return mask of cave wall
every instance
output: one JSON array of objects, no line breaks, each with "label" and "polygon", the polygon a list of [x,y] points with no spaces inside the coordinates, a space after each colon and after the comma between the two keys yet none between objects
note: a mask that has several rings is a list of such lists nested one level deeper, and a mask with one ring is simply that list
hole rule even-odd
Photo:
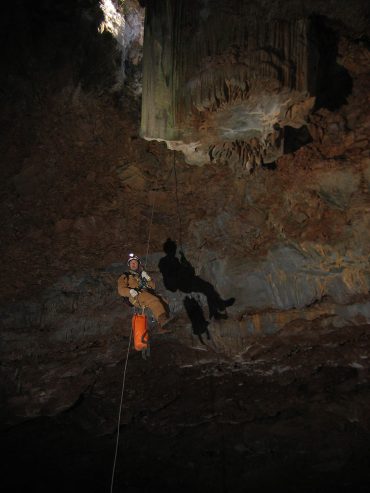
[{"label": "cave wall", "polygon": [[[183,239],[184,251],[200,276],[212,283],[223,297],[236,296],[227,320],[211,321],[209,329],[218,354],[241,356],[254,336],[276,333],[296,325],[307,331],[369,324],[369,259],[370,123],[367,109],[369,100],[369,48],[363,32],[367,17],[341,1],[333,11],[318,1],[319,12],[334,22],[336,70],[344,69],[353,83],[338,107],[313,107],[309,98],[310,111],[288,117],[291,124],[303,114],[310,138],[300,142],[294,131],[287,132],[284,154],[268,167],[261,162],[252,175],[231,159],[232,152],[201,167],[190,166],[179,152],[170,152],[164,144],[140,138],[138,101],[112,92],[122,59],[110,34],[97,32],[102,14],[93,2],[87,2],[83,11],[65,10],[56,2],[52,17],[44,17],[45,3],[35,10],[23,10],[25,20],[16,25],[16,15],[6,32],[11,44],[2,88],[1,190],[2,244],[1,324],[2,394],[7,401],[6,422],[67,410],[94,385],[101,367],[117,364],[128,341],[130,313],[115,293],[115,284],[130,249],[145,257],[153,201],[154,207],[148,268],[176,314],[176,340],[185,349],[198,340],[183,307],[184,293],[165,291],[158,268],[166,238]],[[304,41],[301,56],[306,56],[309,22],[297,20],[301,12],[310,13],[306,4],[287,2],[278,16],[276,8],[257,12],[275,30],[258,31],[267,35],[286,33],[281,45],[300,28]],[[163,62],[169,82],[173,74],[168,72],[174,41],[143,47]],[[164,92],[162,104],[176,106],[171,81],[167,87],[156,64],[157,79],[150,83]],[[299,83],[286,73],[286,83],[291,91],[310,90],[309,73]],[[211,100],[226,87],[212,74]],[[182,223],[180,235],[173,164],[177,167],[179,205]],[[151,20],[161,40],[166,30],[159,18]],[[172,15],[173,2],[153,3],[155,9],[167,7],[166,16]],[[149,79],[144,77],[144,107],[148,102]],[[186,120],[185,102],[176,115]],[[200,295],[200,304],[208,318],[205,298]],[[223,39],[219,52],[224,55],[227,38]],[[216,357],[208,346],[206,359]],[[110,67],[100,65],[99,53]],[[217,39],[212,38],[212,47],[217,53]],[[199,27],[208,25],[199,15]],[[185,100],[188,94],[183,87],[180,92]],[[76,28],[65,30],[65,23]],[[187,63],[184,51],[180,60]]]}]

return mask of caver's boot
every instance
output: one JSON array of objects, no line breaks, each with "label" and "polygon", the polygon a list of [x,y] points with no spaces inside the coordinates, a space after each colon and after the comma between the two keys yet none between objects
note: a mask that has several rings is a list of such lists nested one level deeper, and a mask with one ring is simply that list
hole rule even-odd
[{"label": "caver's boot", "polygon": [[231,306],[235,303],[235,299],[236,298],[232,297],[225,300],[221,300],[223,301],[223,304],[225,308]]},{"label": "caver's boot", "polygon": [[235,301],[234,297],[223,300],[221,298],[215,309],[210,314],[210,318],[214,317],[217,320],[223,319],[227,319],[228,317],[227,313],[226,312],[226,308],[233,305]]},{"label": "caver's boot", "polygon": [[159,328],[158,331],[159,334],[165,334],[173,332],[169,329],[164,328],[164,326],[168,323],[170,319],[168,318],[166,314],[161,314],[158,319]]}]

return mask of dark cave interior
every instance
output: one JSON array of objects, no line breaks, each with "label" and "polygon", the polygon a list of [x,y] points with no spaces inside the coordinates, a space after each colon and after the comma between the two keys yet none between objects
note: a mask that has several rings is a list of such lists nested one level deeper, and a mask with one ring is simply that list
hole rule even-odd
[{"label": "dark cave interior", "polygon": [[[2,108],[0,116],[2,267],[0,334],[0,438],[3,463],[0,485],[3,492],[103,492],[111,489],[123,373],[128,360],[113,491],[126,493],[183,492],[237,493],[274,491],[287,493],[368,492],[370,485],[370,195],[370,9],[366,0],[325,2],[208,0],[63,0],[17,0],[3,6],[0,40],[3,50],[0,99]],[[137,251],[171,310],[171,334],[159,334],[154,321],[150,357],[146,360],[129,347],[132,311],[117,294],[117,279],[126,269],[126,255]],[[171,238],[178,242],[165,275],[161,266],[168,256],[163,244]],[[188,36],[190,15],[196,15],[194,36]],[[176,266],[182,266],[176,279],[170,277]]]}]

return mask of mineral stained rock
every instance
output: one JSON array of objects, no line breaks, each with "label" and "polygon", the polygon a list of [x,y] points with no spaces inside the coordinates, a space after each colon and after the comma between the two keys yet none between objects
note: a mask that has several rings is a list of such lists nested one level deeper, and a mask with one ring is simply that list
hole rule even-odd
[{"label": "mineral stained rock", "polygon": [[311,2],[257,2],[189,0],[147,1],[145,27],[141,135],[145,138],[166,141],[168,148],[182,151],[188,163],[202,165],[209,161],[225,162],[237,169],[252,171],[258,165],[275,162],[284,152],[284,127],[305,130],[312,110],[324,106],[332,110],[339,104],[345,104],[352,82],[346,70],[338,62],[338,38],[333,29],[333,24],[337,32],[344,30],[347,35],[357,29],[356,35],[360,38],[366,28],[366,12],[363,5],[356,1],[351,9],[342,2],[336,2],[336,20],[331,20],[332,13],[325,3],[318,0]]},{"label": "mineral stained rock", "polygon": [[[256,17],[254,6],[246,2],[206,2],[202,0],[151,2],[147,9],[145,32],[142,119],[142,135],[147,138],[167,140],[169,147],[183,150],[189,162],[199,164],[208,160],[221,159],[240,164],[249,169],[262,160],[272,163],[282,152],[278,129],[285,125],[300,126],[304,124],[306,115],[313,106],[319,57],[317,42],[311,22],[308,18],[268,20],[262,17]],[[225,22],[233,28],[225,29]]]}]

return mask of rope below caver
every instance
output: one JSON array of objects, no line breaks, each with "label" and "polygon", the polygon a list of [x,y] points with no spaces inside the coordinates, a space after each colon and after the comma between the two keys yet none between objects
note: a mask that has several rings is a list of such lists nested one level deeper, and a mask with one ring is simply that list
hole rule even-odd
[{"label": "rope below caver", "polygon": [[130,335],[125,364],[124,369],[123,377],[121,394],[119,410],[118,418],[117,433],[115,451],[111,480],[110,493],[114,492],[113,491],[115,471],[118,452],[119,440],[120,431],[121,415],[123,402],[123,398],[125,386],[126,374],[129,354],[131,345],[132,335],[132,328],[130,331]]},{"label": "rope below caver", "polygon": [[[123,375],[122,386],[120,401],[118,418],[117,433],[115,449],[114,460],[113,464],[111,482],[110,489],[110,493],[114,492],[113,491],[115,472],[118,452],[120,429],[121,418],[123,402],[123,398],[125,386],[126,376],[128,361],[131,345],[132,336],[133,330],[130,330],[130,335]],[[155,199],[155,194],[153,194],[153,199],[149,227],[147,243],[146,257],[145,262],[145,269],[146,267],[148,258],[150,242],[151,234],[151,229],[154,215]],[[158,188],[157,187],[160,167],[158,167],[156,178],[156,184],[154,189]]]}]

